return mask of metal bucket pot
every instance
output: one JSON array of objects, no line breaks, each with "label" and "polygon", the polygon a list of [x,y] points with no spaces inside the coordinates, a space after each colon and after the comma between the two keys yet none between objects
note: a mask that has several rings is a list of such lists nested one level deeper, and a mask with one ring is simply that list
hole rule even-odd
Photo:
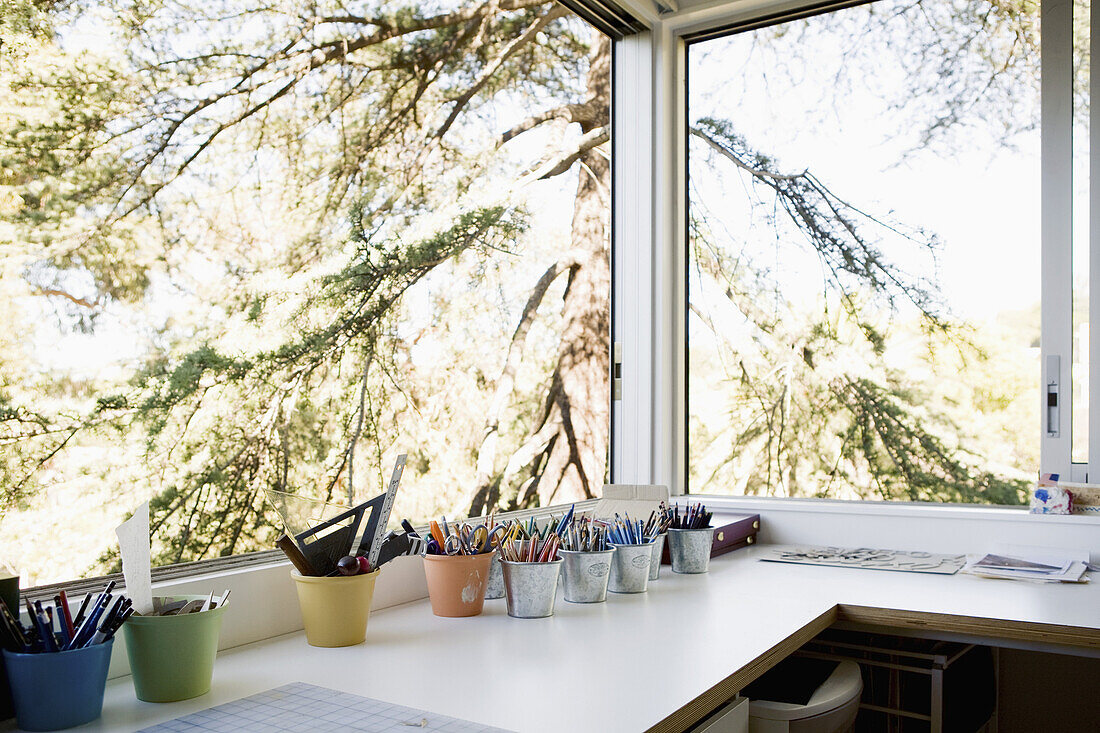
[{"label": "metal bucket pot", "polygon": [[493,560],[490,564],[490,572],[486,588],[485,597],[486,600],[499,599],[505,596],[503,573],[499,555],[495,555]]},{"label": "metal bucket pot", "polygon": [[708,571],[713,541],[714,529],[709,527],[698,529],[679,529],[669,528],[668,533],[668,540],[672,569],[675,573],[704,573]]},{"label": "metal bucket pot", "polygon": [[516,562],[501,559],[507,602],[508,615],[519,618],[539,618],[553,615],[559,572],[564,560],[559,559],[551,562]]},{"label": "metal bucket pot", "polygon": [[559,555],[564,559],[564,597],[566,601],[576,603],[597,603],[606,601],[612,556],[616,549],[612,548],[607,550],[597,551],[575,551],[559,550]]},{"label": "metal bucket pot", "polygon": [[650,566],[654,547],[654,543],[624,545],[614,544],[615,550],[611,564],[610,575],[608,589],[616,593],[641,593],[647,590]]},{"label": "metal bucket pot", "polygon": [[649,580],[653,581],[658,579],[660,571],[662,557],[666,540],[667,533],[660,533],[657,537],[653,544],[654,544],[651,561],[649,575]]}]

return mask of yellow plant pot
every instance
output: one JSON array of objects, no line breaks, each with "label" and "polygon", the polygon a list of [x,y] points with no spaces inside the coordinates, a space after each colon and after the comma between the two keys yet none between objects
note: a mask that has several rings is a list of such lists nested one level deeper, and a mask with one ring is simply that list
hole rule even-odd
[{"label": "yellow plant pot", "polygon": [[352,576],[322,577],[303,576],[296,571],[290,573],[295,582],[307,641],[310,645],[320,647],[338,647],[355,645],[364,642],[375,583],[379,571]]}]

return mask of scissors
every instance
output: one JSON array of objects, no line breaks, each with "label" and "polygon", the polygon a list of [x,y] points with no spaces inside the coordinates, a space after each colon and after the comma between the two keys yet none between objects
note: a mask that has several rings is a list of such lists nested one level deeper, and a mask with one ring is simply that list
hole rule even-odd
[{"label": "scissors", "polygon": [[467,525],[462,525],[458,530],[457,538],[459,543],[459,547],[462,554],[476,554],[487,552],[490,548],[490,539],[492,535],[490,531],[484,526],[479,526],[471,527]]},{"label": "scissors", "polygon": [[459,535],[453,534],[446,535],[442,548],[444,554],[454,556],[452,555],[468,554],[466,544]]},{"label": "scissors", "polygon": [[508,526],[504,524],[498,524],[488,531],[486,527],[481,528],[486,531],[485,542],[483,546],[483,551],[488,551],[494,546],[498,547],[502,545],[507,538],[509,530]]}]

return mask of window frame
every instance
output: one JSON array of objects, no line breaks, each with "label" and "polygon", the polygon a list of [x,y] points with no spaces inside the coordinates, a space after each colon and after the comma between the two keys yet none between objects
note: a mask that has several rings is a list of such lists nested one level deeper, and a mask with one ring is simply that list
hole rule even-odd
[{"label": "window frame", "polygon": [[[1057,435],[1048,434],[1043,424],[1035,426],[1040,432],[1040,473],[1057,473],[1074,481],[1086,481],[1090,473],[1100,472],[1100,326],[1089,331],[1089,392],[1097,396],[1088,413],[1089,463],[1072,463],[1072,295],[1073,29],[1072,0],[1041,0],[1041,232],[1041,323],[1040,374],[1036,375],[1036,398],[1040,405],[1040,422],[1044,421],[1048,356],[1058,356],[1059,414]],[[688,9],[666,20],[659,43],[672,47],[667,53],[678,65],[656,88],[680,105],[676,129],[664,130],[660,140],[675,160],[675,172],[664,181],[670,185],[676,201],[664,204],[678,217],[677,254],[671,273],[666,271],[660,289],[674,304],[673,326],[666,326],[675,346],[664,387],[671,390],[675,402],[672,445],[662,446],[668,462],[675,468],[666,475],[675,495],[687,493],[689,472],[687,310],[687,174],[688,168],[686,76],[687,45],[727,34],[733,28],[747,30],[865,4],[876,0],[803,0],[771,2],[765,0],[738,5],[727,3]],[[1098,295],[1089,301],[1089,324],[1100,324],[1100,185],[1090,186],[1089,291]],[[1100,123],[1090,107],[1089,178],[1100,181]],[[967,504],[920,502],[886,502],[903,509],[906,505],[958,508]],[[1090,34],[1090,54],[1100,58],[1100,40],[1095,32]],[[1094,32],[1100,19],[1100,9],[1091,9],[1090,27]],[[856,506],[864,502],[832,499],[812,499],[817,502],[836,502]],[[1090,79],[1090,96],[1100,92],[1100,80]],[[999,508],[1016,512],[1027,507],[1003,507]],[[661,258],[655,247],[654,260]]]},{"label": "window frame", "polygon": [[[628,213],[640,198],[626,183],[619,163],[623,158],[619,141],[631,116],[620,111],[621,99],[634,100],[650,86],[643,75],[629,75],[638,68],[636,52],[644,48],[649,25],[656,20],[653,9],[634,0],[622,3],[611,0],[567,0],[564,5],[600,33],[609,37],[612,44],[610,122],[612,131],[610,143],[611,166],[610,233],[609,253],[611,270],[611,285],[609,295],[610,331],[607,335],[611,359],[609,372],[608,483],[617,483],[627,470],[622,456],[623,425],[636,426],[634,411],[623,408],[624,400],[615,398],[614,392],[616,337],[622,325],[617,317],[616,294],[623,288],[620,274],[637,253],[623,258],[624,240],[634,241],[640,234],[632,224],[639,220]],[[153,585],[182,583],[214,577],[227,577],[239,572],[258,571],[289,564],[281,550],[269,549],[151,568]],[[85,593],[98,593],[110,580],[124,586],[122,572],[39,585],[21,589],[22,594],[32,600],[52,600],[61,589],[74,598]],[[554,504],[549,506],[493,514],[498,519],[540,517],[567,509],[572,504]],[[625,64],[629,71],[623,72],[618,59],[624,52],[635,63]],[[629,155],[644,158],[644,150],[630,144]],[[626,111],[637,115],[641,108],[631,104]],[[236,604],[248,603],[243,594],[237,594]],[[636,429],[632,437],[636,444],[643,436]],[[574,503],[580,507],[596,501],[591,499]],[[649,483],[645,481],[626,481],[630,483]],[[427,525],[416,529],[427,531]]]},{"label": "window frame", "polygon": [[[687,300],[687,155],[686,40],[730,25],[815,8],[837,9],[863,3],[756,0],[703,3],[668,12],[650,0],[623,0],[619,5],[633,14],[647,30],[613,39],[612,100],[611,346],[621,353],[622,398],[612,395],[609,449],[611,482],[668,485],[674,496],[687,493]],[[1072,232],[1053,227],[1048,238],[1046,198],[1057,190],[1047,186],[1046,132],[1043,143],[1042,358],[1071,343],[1069,300],[1047,302],[1054,285],[1068,282]],[[154,569],[157,584],[263,571],[285,563],[278,551],[270,550]],[[895,512],[921,517],[933,506],[979,519],[991,512],[1020,512],[1022,508],[979,505],[751,497],[754,502],[812,501],[855,514]],[[1090,464],[1069,465],[1070,409],[1061,408],[1063,441],[1042,443],[1041,469],[1084,480]],[[1090,290],[1100,294],[1100,188],[1090,189]],[[1100,327],[1090,332],[1090,391],[1100,397]],[[1100,465],[1100,401],[1089,413],[1090,459]],[[103,583],[97,578],[28,589],[31,595],[83,588]],[[1100,180],[1100,125],[1091,125],[1090,172]],[[1071,7],[1069,0],[1042,0],[1043,28],[1059,5]],[[1047,93],[1047,40],[1043,35],[1043,110],[1046,115]],[[1100,299],[1090,301],[1090,322],[1100,323]],[[1063,358],[1061,384],[1069,385],[1070,360]],[[740,497],[721,496],[716,503],[735,507]],[[239,595],[240,605],[265,602]],[[1061,257],[1057,268],[1048,268],[1048,258]],[[1100,54],[1100,42],[1093,33],[1092,50]],[[1100,81],[1092,80],[1090,93],[1100,92]],[[1071,42],[1072,24],[1061,45]],[[532,513],[546,513],[558,507],[544,507]],[[1092,14],[1092,27],[1097,25],[1098,11]],[[1062,328],[1060,340],[1052,338]]]}]

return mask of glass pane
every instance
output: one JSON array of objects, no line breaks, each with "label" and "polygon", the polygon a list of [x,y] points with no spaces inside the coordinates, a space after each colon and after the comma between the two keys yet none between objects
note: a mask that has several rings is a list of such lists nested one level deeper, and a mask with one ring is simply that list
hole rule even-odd
[{"label": "glass pane", "polygon": [[164,564],[271,548],[280,530],[265,490],[290,492],[344,506],[379,494],[399,453],[410,454],[391,522],[569,501],[598,495],[605,479],[609,445],[610,201],[610,42],[555,2],[513,5],[385,0],[355,3],[235,0],[153,4],[137,14],[129,3],[106,0],[31,14],[0,48],[0,237],[5,246],[0,304],[7,326],[0,335],[0,557],[32,584],[103,573],[115,565],[113,529],[141,500],[152,499],[155,563]]},{"label": "glass pane", "polygon": [[1038,5],[991,6],[930,0],[916,3],[885,1],[693,45],[689,49],[690,198],[689,277],[689,481],[692,492],[947,502],[1022,503],[1038,462],[1038,384],[1040,282]]},{"label": "glass pane", "polygon": [[1073,47],[1074,69],[1073,188],[1073,285],[1072,432],[1072,462],[1088,463],[1089,423],[1089,330],[1090,186],[1089,163],[1090,139],[1089,108],[1090,2],[1086,0],[1075,0]]}]

